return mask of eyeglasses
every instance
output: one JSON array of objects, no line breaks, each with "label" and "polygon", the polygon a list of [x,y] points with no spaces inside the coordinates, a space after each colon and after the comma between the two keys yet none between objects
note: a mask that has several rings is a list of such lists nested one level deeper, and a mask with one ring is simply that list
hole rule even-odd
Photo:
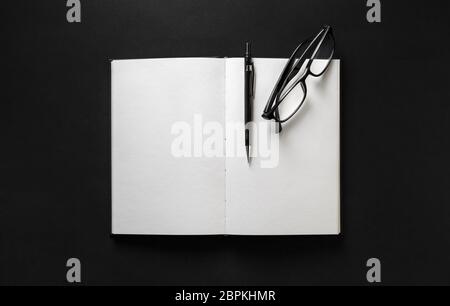
[{"label": "eyeglasses", "polygon": [[283,70],[269,98],[262,115],[263,119],[274,120],[279,123],[279,131],[281,131],[281,124],[293,117],[302,106],[305,101],[307,90],[305,81],[309,75],[316,77],[321,76],[327,69],[333,56],[335,49],[335,41],[332,28],[326,25],[315,36],[308,39],[299,44],[290,57]]}]

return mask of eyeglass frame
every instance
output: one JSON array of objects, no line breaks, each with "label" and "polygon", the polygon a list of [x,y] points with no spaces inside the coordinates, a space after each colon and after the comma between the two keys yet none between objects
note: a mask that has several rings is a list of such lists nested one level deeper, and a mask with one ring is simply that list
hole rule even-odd
[{"label": "eyeglass frame", "polygon": [[[307,93],[306,80],[309,75],[316,77],[323,75],[328,68],[335,51],[335,39],[331,26],[325,25],[314,38],[309,38],[300,43],[295,49],[285,66],[269,98],[262,115],[263,118],[269,120],[274,120],[279,123],[279,131],[281,131],[281,123],[284,123],[290,119],[299,111],[306,99]],[[286,119],[280,119],[278,107],[292,90],[299,84],[302,88],[304,94],[302,100],[294,111]],[[332,41],[332,46],[331,55],[326,59],[328,62],[320,73],[315,73],[311,71],[311,66],[314,61],[324,41],[328,34],[330,34]],[[286,87],[296,75],[304,64],[305,59],[304,56],[320,37],[320,39],[310,59],[309,58],[304,71],[302,75],[286,90]],[[296,58],[297,53],[301,47],[309,42],[309,44],[300,57]],[[296,73],[290,78],[289,78],[294,71]],[[280,95],[284,93],[281,98],[280,100]],[[284,82],[280,84],[281,80]]]}]

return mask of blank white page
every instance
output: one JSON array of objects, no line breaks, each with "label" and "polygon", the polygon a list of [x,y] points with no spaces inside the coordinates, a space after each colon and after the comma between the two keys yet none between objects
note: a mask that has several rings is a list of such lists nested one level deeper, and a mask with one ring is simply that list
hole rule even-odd
[{"label": "blank white page", "polygon": [[195,114],[201,115],[203,121],[211,121],[224,122],[224,59],[202,58],[172,58],[166,59],[114,60],[111,65],[112,75],[112,234],[224,234],[225,158],[190,157],[174,157],[171,152],[171,145],[176,136],[171,133],[172,125],[178,121],[184,121],[192,127]]},{"label": "blank white page", "polygon": [[[250,168],[245,157],[238,158],[230,157],[226,159],[226,234],[263,235],[338,234],[340,230],[339,201],[340,201],[339,178],[339,60],[333,60],[326,73],[321,78],[308,77],[307,82],[308,94],[304,106],[288,123],[284,124],[279,140],[279,164],[273,168],[260,168],[261,158],[253,158]],[[244,87],[243,58],[232,58],[227,60],[226,71],[226,122],[243,122],[244,114],[244,103],[243,99]],[[254,59],[256,79],[253,119],[257,122],[262,121],[261,115],[273,87],[287,60],[283,59],[261,59]],[[242,132],[238,137],[238,145],[244,146],[244,137]],[[296,99],[295,94],[288,99]]]}]

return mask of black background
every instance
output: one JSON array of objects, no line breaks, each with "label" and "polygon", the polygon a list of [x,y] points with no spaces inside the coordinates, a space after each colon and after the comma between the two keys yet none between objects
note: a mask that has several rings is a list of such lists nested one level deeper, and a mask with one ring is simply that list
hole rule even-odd
[{"label": "black background", "polygon": [[[66,284],[66,259],[77,256],[82,262],[83,284],[243,285],[366,284],[366,259],[376,257],[382,261],[382,280],[384,284],[450,284],[450,124],[449,63],[449,1],[382,1],[382,23],[370,25],[366,20],[366,0],[304,0],[289,1],[133,0],[82,0],[82,24],[69,24],[66,20],[66,1],[21,1],[2,3],[2,62],[0,184],[0,284]],[[242,56],[244,40],[252,40],[254,57],[287,57],[298,42],[317,31],[324,22],[334,27],[337,44],[337,57],[342,58],[341,77],[341,150],[342,236],[330,237],[111,237],[110,232],[110,59],[188,56]]]}]

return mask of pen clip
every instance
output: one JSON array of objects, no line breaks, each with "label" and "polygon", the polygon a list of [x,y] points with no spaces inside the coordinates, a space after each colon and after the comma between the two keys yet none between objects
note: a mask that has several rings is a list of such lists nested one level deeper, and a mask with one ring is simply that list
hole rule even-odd
[{"label": "pen clip", "polygon": [[250,80],[249,84],[250,86],[249,91],[250,89],[250,93],[249,93],[251,97],[254,97],[255,78],[254,75],[254,66],[252,62],[249,66],[250,74]]}]

